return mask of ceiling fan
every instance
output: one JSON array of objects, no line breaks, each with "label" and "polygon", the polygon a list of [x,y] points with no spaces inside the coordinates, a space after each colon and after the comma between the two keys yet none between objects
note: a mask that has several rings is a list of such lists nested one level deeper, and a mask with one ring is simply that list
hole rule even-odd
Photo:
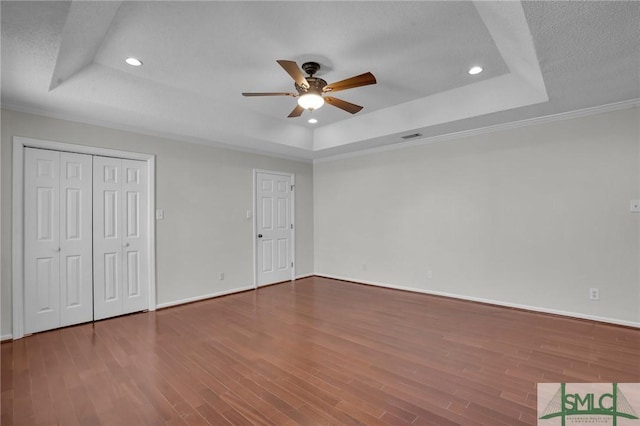
[{"label": "ceiling fan", "polygon": [[358,87],[367,85],[376,84],[376,80],[373,74],[369,72],[343,80],[330,84],[320,78],[312,76],[320,69],[320,65],[315,62],[307,62],[302,65],[302,69],[308,74],[308,78],[304,76],[296,62],[287,60],[277,60],[278,64],[293,78],[297,92],[276,92],[242,93],[243,96],[285,96],[298,97],[298,104],[287,117],[298,117],[306,110],[312,111],[321,107],[325,102],[352,114],[359,112],[364,107],[330,96],[323,96],[324,94]]}]

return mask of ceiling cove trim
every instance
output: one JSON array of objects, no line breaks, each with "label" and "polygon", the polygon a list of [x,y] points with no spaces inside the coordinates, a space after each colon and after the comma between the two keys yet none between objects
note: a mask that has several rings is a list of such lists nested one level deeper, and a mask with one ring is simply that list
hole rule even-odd
[{"label": "ceiling cove trim", "polygon": [[567,120],[575,118],[585,117],[599,114],[640,107],[640,98],[634,99],[577,110],[505,123],[463,131],[412,140],[358,151],[319,158],[313,160],[313,164],[340,160],[413,147],[425,145],[457,139],[515,129],[535,125]]}]

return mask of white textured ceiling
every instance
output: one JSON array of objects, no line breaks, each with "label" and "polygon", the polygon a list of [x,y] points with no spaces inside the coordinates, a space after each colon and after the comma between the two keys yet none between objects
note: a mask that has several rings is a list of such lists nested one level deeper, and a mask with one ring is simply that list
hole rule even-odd
[{"label": "white textured ceiling", "polygon": [[[403,142],[402,135],[418,132],[430,137],[640,98],[640,2],[463,2],[459,1],[355,2],[304,1],[154,2],[54,2],[2,1],[2,107],[85,121],[206,144],[223,145],[304,159],[312,159]],[[323,66],[318,76],[332,83],[370,70],[379,84],[339,92],[334,96],[365,107],[355,116],[329,105],[295,119],[286,117],[296,104],[291,97],[247,98],[239,94],[246,91],[294,91],[293,82],[275,60],[316,61]],[[143,66],[136,69],[123,63],[127,56],[142,58]],[[479,63],[486,71],[476,76],[467,75],[468,68]],[[316,126],[306,123],[310,115],[320,120]]]}]

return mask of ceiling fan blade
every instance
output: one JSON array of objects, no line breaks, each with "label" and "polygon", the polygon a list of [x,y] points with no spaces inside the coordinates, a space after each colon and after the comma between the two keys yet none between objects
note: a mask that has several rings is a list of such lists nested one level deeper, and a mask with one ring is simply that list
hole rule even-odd
[{"label": "ceiling fan blade", "polygon": [[325,102],[329,104],[344,110],[352,114],[356,113],[363,109],[363,107],[343,100],[328,96],[324,97]]},{"label": "ceiling fan blade", "polygon": [[304,111],[305,109],[298,105],[296,105],[296,106],[288,116],[290,118],[297,117],[301,115]]},{"label": "ceiling fan blade", "polygon": [[330,84],[329,84],[323,88],[323,92],[335,92],[367,85],[376,84],[376,80],[373,74],[368,72],[363,74],[343,80]]},{"label": "ceiling fan blade", "polygon": [[291,61],[285,60],[277,60],[278,64],[280,64],[284,69],[294,80],[298,85],[307,88],[311,87],[295,61]]},{"label": "ceiling fan blade", "polygon": [[295,97],[299,95],[297,94],[285,92],[256,92],[250,93],[245,92],[241,94],[246,97],[261,96],[290,96]]}]

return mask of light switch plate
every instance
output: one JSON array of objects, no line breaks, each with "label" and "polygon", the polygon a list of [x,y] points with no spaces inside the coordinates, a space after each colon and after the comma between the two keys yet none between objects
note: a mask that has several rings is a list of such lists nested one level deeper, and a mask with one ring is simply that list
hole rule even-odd
[{"label": "light switch plate", "polygon": [[630,211],[632,212],[636,212],[636,213],[640,212],[640,200],[631,200],[630,205]]},{"label": "light switch plate", "polygon": [[163,220],[164,218],[164,210],[162,209],[157,209],[156,212],[156,220]]}]

